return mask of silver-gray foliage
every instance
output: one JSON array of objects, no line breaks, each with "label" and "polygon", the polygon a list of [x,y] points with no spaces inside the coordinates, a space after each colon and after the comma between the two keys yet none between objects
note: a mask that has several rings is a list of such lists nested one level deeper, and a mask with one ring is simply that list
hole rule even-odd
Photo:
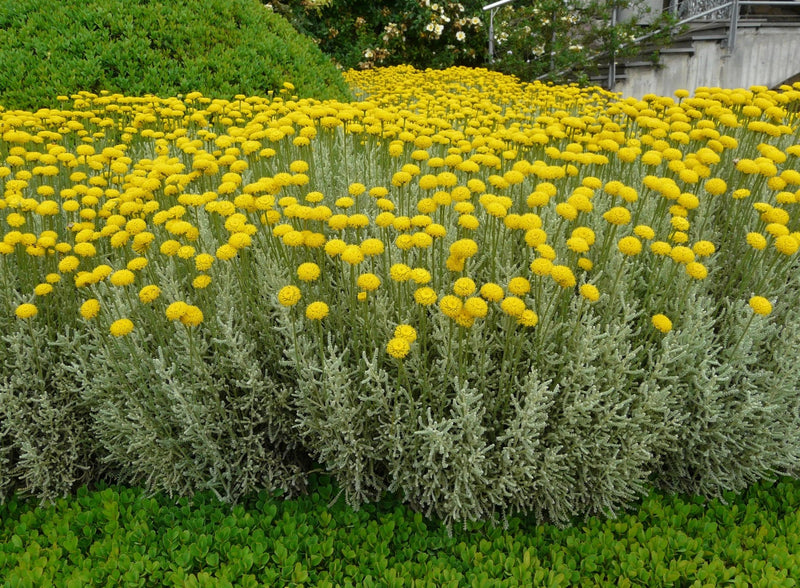
[{"label": "silver-gray foliage", "polygon": [[90,433],[90,414],[80,394],[86,382],[70,369],[71,356],[86,340],[72,329],[61,333],[53,333],[28,321],[17,321],[2,338],[6,351],[0,384],[0,497],[10,489],[51,501],[98,477],[96,458],[101,451]]}]

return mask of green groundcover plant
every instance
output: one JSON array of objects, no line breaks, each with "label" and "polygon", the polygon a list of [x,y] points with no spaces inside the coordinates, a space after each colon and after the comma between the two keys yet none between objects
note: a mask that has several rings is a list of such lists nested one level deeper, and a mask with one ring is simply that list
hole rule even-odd
[{"label": "green groundcover plant", "polygon": [[232,508],[205,492],[176,502],[162,495],[149,497],[140,489],[117,487],[78,490],[77,496],[43,507],[15,498],[0,506],[0,575],[8,586],[65,586],[71,588],[99,585],[208,587],[305,586],[473,587],[524,586],[754,586],[768,588],[796,586],[800,578],[800,486],[795,479],[754,485],[743,495],[726,494],[724,502],[652,493],[631,511],[614,520],[591,518],[566,529],[537,524],[531,519],[512,517],[499,526],[475,522],[449,532],[441,525],[427,520],[390,496],[355,513],[340,497],[329,478],[313,478],[308,496],[291,500],[261,492]]},{"label": "green groundcover plant", "polygon": [[800,449],[800,288],[798,87],[701,90],[627,100],[597,88],[532,84],[482,69],[419,70],[406,66],[347,73],[359,102],[307,100],[292,93],[291,79],[278,95],[221,99],[195,92],[168,98],[84,92],[62,99],[60,108],[0,113],[0,496],[23,492],[48,501],[101,479],[181,496],[209,490],[229,503],[264,488],[299,493],[316,466],[333,476],[353,508],[396,492],[410,506],[450,523],[527,513],[562,525],[582,516],[615,515],[655,488],[714,497],[781,475],[798,476]]},{"label": "green groundcover plant", "polygon": [[349,93],[340,73],[310,40],[297,33],[284,19],[268,10],[256,0],[201,0],[188,3],[175,0],[63,0],[1,0],[0,12],[0,104],[8,108],[36,108],[56,105],[56,96],[100,90],[136,95],[155,94],[163,97],[196,91],[231,97],[237,94],[262,94],[281,91],[283,81],[291,78],[300,96],[346,99]]}]

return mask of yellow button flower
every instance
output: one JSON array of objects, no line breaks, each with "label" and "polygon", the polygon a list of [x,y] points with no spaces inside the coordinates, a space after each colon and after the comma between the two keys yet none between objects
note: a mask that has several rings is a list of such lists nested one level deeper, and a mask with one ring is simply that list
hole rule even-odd
[{"label": "yellow button flower", "polygon": [[754,313],[761,315],[769,315],[772,311],[772,305],[769,300],[761,296],[754,296],[749,299],[749,304],[752,309]]},{"label": "yellow button flower", "polygon": [[321,272],[320,267],[315,263],[311,262],[307,262],[301,264],[297,269],[297,275],[299,279],[305,282],[312,282],[319,278]]},{"label": "yellow button flower", "polygon": [[413,295],[416,302],[422,306],[429,306],[435,304],[437,301],[438,297],[436,293],[432,288],[428,287],[423,287],[415,290]]},{"label": "yellow button flower", "polygon": [[410,343],[404,338],[395,337],[387,343],[387,353],[393,357],[398,359],[402,359],[406,357],[410,351]]},{"label": "yellow button flower", "polygon": [[33,304],[25,303],[18,306],[15,311],[16,316],[21,319],[26,319],[31,318],[37,315],[38,311],[37,307]]},{"label": "yellow button flower", "polygon": [[92,298],[87,300],[81,305],[80,309],[80,313],[83,318],[87,319],[91,319],[97,316],[100,310],[100,302],[96,299]]},{"label": "yellow button flower", "polygon": [[394,333],[394,337],[406,340],[409,344],[414,342],[417,338],[417,331],[411,326],[407,324],[399,324],[395,329]]},{"label": "yellow button flower", "polygon": [[598,300],[600,296],[600,293],[597,287],[591,284],[584,284],[579,288],[580,293],[583,297],[591,302],[594,302]]},{"label": "yellow button flower", "polygon": [[112,335],[116,337],[122,337],[130,333],[135,328],[133,323],[130,319],[124,318],[115,321],[111,324],[109,330]]},{"label": "yellow button flower", "polygon": [[667,333],[672,330],[673,326],[672,322],[666,315],[662,314],[657,314],[652,317],[651,322],[656,329],[663,333]]},{"label": "yellow button flower", "polygon": [[329,308],[327,304],[321,301],[317,301],[309,304],[306,308],[305,314],[308,319],[313,320],[321,320],[328,316],[329,312]]},{"label": "yellow button flower", "polygon": [[301,292],[299,288],[291,284],[280,289],[278,293],[278,300],[281,305],[287,307],[293,306],[299,302],[301,298]]},{"label": "yellow button flower", "polygon": [[636,256],[642,251],[642,244],[640,240],[632,236],[627,236],[619,240],[618,244],[618,248],[624,255],[631,256]]}]

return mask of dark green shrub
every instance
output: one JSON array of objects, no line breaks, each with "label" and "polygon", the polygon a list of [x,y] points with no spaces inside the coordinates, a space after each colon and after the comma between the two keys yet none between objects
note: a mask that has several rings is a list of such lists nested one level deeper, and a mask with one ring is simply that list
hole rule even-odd
[{"label": "dark green shrub", "polygon": [[300,97],[345,98],[350,94],[339,73],[310,40],[303,38],[282,18],[266,9],[256,0],[203,0],[189,4],[172,0],[154,1],[100,0],[78,1],[3,0],[0,5],[0,103],[7,108],[33,108],[52,105],[58,95],[68,95],[83,90],[97,93],[102,90],[133,95],[153,94],[167,96],[196,91],[209,95],[231,97],[236,94],[259,95],[280,90],[285,81],[291,82]]}]

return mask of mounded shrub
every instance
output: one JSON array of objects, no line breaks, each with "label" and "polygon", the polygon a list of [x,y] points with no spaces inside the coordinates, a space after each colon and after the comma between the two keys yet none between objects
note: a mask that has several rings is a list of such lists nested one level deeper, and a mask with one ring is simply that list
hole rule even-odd
[{"label": "mounded shrub", "polygon": [[[45,499],[75,486],[86,466],[100,480],[131,483],[175,495],[206,490],[232,502],[259,488],[299,491],[315,463],[333,476],[351,506],[360,506],[393,491],[413,507],[451,523],[525,512],[565,525],[578,516],[620,514],[650,486],[714,496],[778,474],[797,475],[800,458],[800,327],[797,195],[799,150],[789,109],[800,93],[788,88],[751,97],[719,91],[721,98],[746,102],[739,115],[705,106],[711,98],[624,100],[594,89],[522,84],[504,75],[466,68],[421,72],[407,67],[347,76],[370,100],[358,103],[248,99],[204,101],[199,98],[80,97],[68,110],[0,113],[3,152],[0,272],[0,492],[14,485]],[[766,123],[756,102],[788,124]],[[195,111],[176,123],[174,112]]]},{"label": "mounded shrub", "polygon": [[196,91],[209,95],[230,98],[236,94],[263,95],[270,91],[279,92],[288,80],[299,97],[344,99],[350,94],[339,72],[311,41],[298,34],[286,20],[268,10],[256,0],[204,0],[188,3],[172,0],[156,1],[96,0],[82,1],[22,0],[0,4],[0,59],[4,65],[0,74],[0,103],[7,108],[35,108],[53,105],[59,95],[69,95],[82,90],[96,93],[104,90],[138,96],[149,94],[168,96]]}]

